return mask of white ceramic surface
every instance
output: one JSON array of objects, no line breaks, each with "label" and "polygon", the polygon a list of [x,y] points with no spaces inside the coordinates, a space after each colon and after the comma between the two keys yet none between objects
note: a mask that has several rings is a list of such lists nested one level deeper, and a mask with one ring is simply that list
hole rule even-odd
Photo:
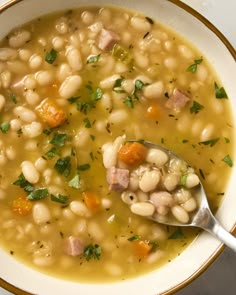
[{"label": "white ceramic surface", "polygon": [[[71,295],[79,293],[89,295],[94,293],[103,295],[110,294],[117,295],[122,293],[135,292],[136,295],[143,294],[145,285],[145,294],[151,295],[168,291],[170,287],[174,287],[190,277],[190,275],[198,271],[201,266],[206,263],[211,256],[216,252],[220,245],[218,241],[211,237],[205,232],[199,237],[197,242],[192,244],[183,254],[161,270],[139,278],[135,280],[135,285],[132,280],[116,284],[97,285],[95,286],[61,281],[39,274],[10,258],[0,251],[0,258],[1,264],[5,267],[0,269],[0,276],[7,281],[10,277],[12,283],[22,289],[25,289],[25,281],[29,287],[28,292],[45,295],[69,293]],[[193,43],[197,43],[199,48],[208,58],[216,69],[220,69],[220,77],[226,89],[229,96],[233,99],[233,103],[236,104],[236,86],[231,77],[236,77],[236,69],[235,62],[225,47],[214,33],[206,29],[204,25],[198,20],[192,17],[181,9],[164,0],[149,0],[148,5],[143,1],[135,0],[135,8],[150,16],[161,20],[172,26],[177,30],[184,33]],[[20,11],[13,7],[14,13],[6,10],[1,16],[0,22],[4,21],[4,26],[0,26],[0,38],[4,35],[12,24],[17,25],[21,23],[23,14],[30,18],[41,14],[48,5],[52,11],[55,5],[55,1],[50,2],[45,0],[35,1],[37,8],[34,14],[30,8],[25,9],[24,5],[32,1],[26,0],[19,4]],[[235,222],[235,209],[231,205],[233,201],[233,191],[235,191],[235,185],[231,182],[224,202],[217,214],[218,218],[227,230],[231,230]],[[67,8],[78,3],[76,0],[58,0],[58,7]],[[125,5],[132,8],[134,5],[134,1],[114,1],[115,3]],[[81,0],[79,4],[86,5],[88,1],[97,5],[97,1],[93,0],[89,1]],[[161,3],[159,9],[153,10],[151,6],[157,3]],[[98,3],[110,3],[111,1],[102,0]],[[181,273],[178,268],[180,262],[181,264]],[[171,286],[168,285],[168,281],[172,282]],[[233,116],[236,118],[236,110]],[[236,173],[234,168],[234,179]],[[227,210],[227,215],[223,214]],[[195,33],[192,34],[193,29]]]}]

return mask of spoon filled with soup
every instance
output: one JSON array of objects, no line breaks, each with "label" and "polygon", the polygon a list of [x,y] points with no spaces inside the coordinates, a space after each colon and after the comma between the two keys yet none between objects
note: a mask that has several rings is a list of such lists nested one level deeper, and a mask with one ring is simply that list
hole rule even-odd
[{"label": "spoon filled with soup", "polygon": [[236,238],[223,229],[211,212],[207,200],[206,194],[198,176],[191,166],[173,152],[159,145],[142,140],[138,141],[134,140],[124,141],[125,136],[116,139],[114,143],[108,143],[103,146],[103,154],[104,164],[107,168],[107,181],[110,189],[121,193],[121,200],[128,205],[132,213],[142,216],[157,222],[175,226],[195,226],[206,230],[215,236],[236,252]]}]

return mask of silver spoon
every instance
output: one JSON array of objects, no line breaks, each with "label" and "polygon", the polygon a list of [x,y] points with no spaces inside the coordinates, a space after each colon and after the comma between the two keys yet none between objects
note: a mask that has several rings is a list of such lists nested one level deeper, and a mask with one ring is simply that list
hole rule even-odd
[{"label": "silver spoon", "polygon": [[[152,217],[147,217],[156,222],[174,226],[192,226],[201,228],[207,231],[217,238],[226,245],[233,250],[236,251],[236,238],[223,228],[217,220],[213,215],[209,207],[205,191],[201,182],[198,186],[198,209],[193,213],[189,223],[183,224],[179,222],[175,219],[169,219],[166,221],[158,220]],[[190,165],[180,157],[172,151],[157,144],[150,142],[146,141],[142,141],[142,144],[149,148],[156,148],[163,151],[169,155],[173,158],[179,159],[185,162],[190,168]],[[133,142],[138,140],[129,140],[129,142]]]}]

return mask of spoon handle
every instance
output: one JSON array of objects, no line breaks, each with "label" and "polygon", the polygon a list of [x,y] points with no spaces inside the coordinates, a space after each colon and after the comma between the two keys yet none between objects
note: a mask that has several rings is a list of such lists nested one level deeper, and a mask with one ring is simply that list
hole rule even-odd
[{"label": "spoon handle", "polygon": [[205,229],[212,234],[222,242],[230,248],[236,252],[236,238],[222,227],[220,224],[210,212],[208,223],[208,224],[204,226],[204,230]]}]

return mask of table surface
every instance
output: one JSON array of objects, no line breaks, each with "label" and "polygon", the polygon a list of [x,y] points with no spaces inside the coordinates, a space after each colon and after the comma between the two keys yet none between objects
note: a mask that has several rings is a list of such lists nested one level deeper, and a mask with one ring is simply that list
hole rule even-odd
[{"label": "table surface", "polygon": [[[235,295],[236,283],[236,255],[229,249],[225,249],[223,253],[219,257],[207,270],[190,284],[183,289],[177,292],[176,295],[219,295],[223,294],[228,295]],[[182,0],[182,1],[195,9],[203,15],[215,25],[225,36],[236,49],[236,35],[235,31],[236,25],[236,19],[234,13],[236,10],[236,1],[232,0],[226,0],[222,1],[216,0]],[[1,288],[0,289],[0,295],[11,295],[13,294]],[[0,5],[8,1],[6,0],[0,0]]]}]

